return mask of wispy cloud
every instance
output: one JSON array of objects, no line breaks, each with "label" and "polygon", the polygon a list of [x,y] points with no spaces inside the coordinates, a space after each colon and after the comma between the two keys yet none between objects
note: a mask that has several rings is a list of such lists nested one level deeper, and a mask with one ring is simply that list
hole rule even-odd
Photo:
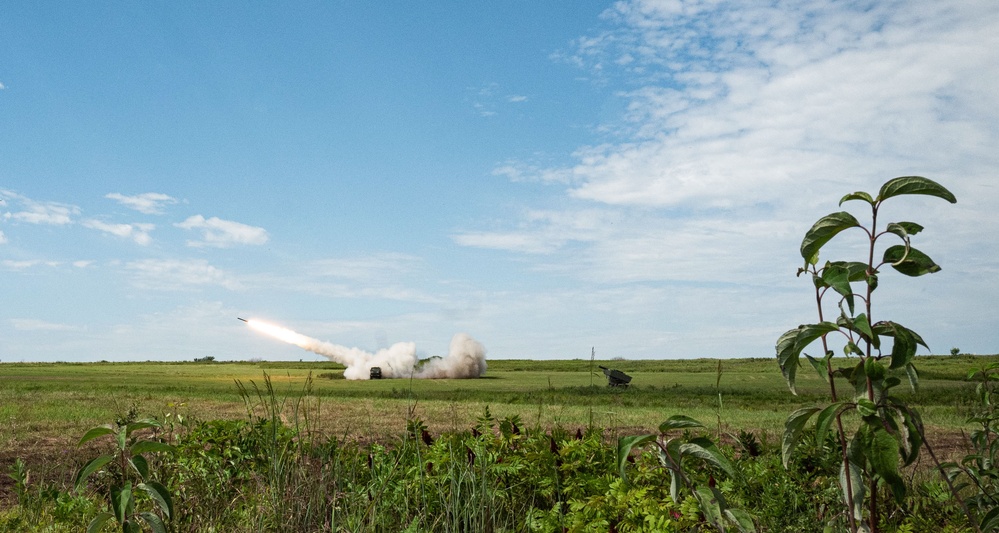
[{"label": "wispy cloud", "polygon": [[3,231],[0,231],[0,244],[5,244],[9,242],[4,234]]},{"label": "wispy cloud", "polygon": [[[576,155],[578,164],[568,169],[579,184],[568,191],[576,198],[618,205],[676,206],[686,202],[725,207],[763,201],[806,177],[864,183],[870,175],[889,176],[913,168],[933,174],[964,165],[969,152],[977,159],[996,160],[982,150],[996,141],[997,96],[986,88],[999,82],[996,68],[982,68],[999,62],[999,37],[985,21],[999,22],[996,11],[986,2],[965,2],[960,8],[922,1],[917,6],[887,2],[863,10],[848,4],[793,3],[779,8],[727,2],[684,2],[681,10],[653,1],[620,2],[604,16],[615,25],[599,36],[579,40],[575,57],[592,71],[625,78],[637,88],[623,94],[630,110],[620,128],[631,133],[625,141],[581,148]],[[614,58],[632,58],[616,67]]]},{"label": "wispy cloud", "polygon": [[218,286],[231,290],[238,290],[243,288],[242,283],[231,274],[213,266],[204,260],[173,260],[148,259],[130,262],[126,266],[126,270],[131,273],[135,285],[141,288],[160,290],[187,290],[202,286]]},{"label": "wispy cloud", "polygon": [[511,230],[473,231],[459,233],[452,236],[453,240],[460,245],[532,254],[548,254],[554,252],[572,242],[594,242],[608,237],[617,215],[610,210],[593,210],[567,211],[536,210],[523,213],[519,227]]},{"label": "wispy cloud", "polygon": [[10,319],[10,324],[15,330],[22,331],[62,332],[79,332],[87,330],[81,326],[49,322],[35,319]]},{"label": "wispy cloud", "polygon": [[[957,191],[966,186],[987,195],[970,199],[982,206],[999,200],[996,190],[988,186],[998,163],[999,94],[988,88],[999,84],[999,35],[991,29],[999,22],[999,13],[986,2],[964,2],[959,9],[929,1],[914,5],[889,2],[862,9],[851,4],[799,3],[770,7],[734,2],[696,1],[668,3],[642,0],[616,3],[603,17],[609,26],[597,34],[576,40],[574,52],[562,55],[594,75],[632,87],[618,94],[627,102],[627,113],[608,127],[608,142],[578,148],[573,166],[554,167],[508,161],[493,171],[514,181],[564,183],[566,197],[597,208],[632,208],[640,223],[619,222],[618,230],[591,241],[594,248],[637,259],[673,249],[703,254],[742,249],[747,238],[762,246],[776,244],[773,232],[815,205],[815,198],[875,187],[890,176],[919,173],[948,183],[948,175],[960,179]],[[529,214],[509,229],[462,232],[454,238],[460,244],[538,253],[564,244],[565,222],[556,218],[538,220]],[[725,231],[740,224],[744,231]]]},{"label": "wispy cloud", "polygon": [[8,203],[17,203],[22,210],[6,212],[2,215],[4,219],[34,224],[55,225],[67,225],[73,223],[73,216],[80,214],[80,209],[73,205],[55,202],[38,202],[7,190],[0,190],[0,207],[7,207]]},{"label": "wispy cloud", "polygon": [[127,207],[145,214],[163,214],[165,205],[177,204],[177,200],[166,194],[150,192],[132,196],[128,196],[118,193],[110,193],[106,195],[106,198],[114,200]]},{"label": "wispy cloud", "polygon": [[61,263],[57,261],[29,260],[2,260],[0,263],[5,269],[18,271],[38,267],[58,267]]},{"label": "wispy cloud", "polygon": [[498,116],[501,106],[508,104],[517,104],[529,101],[529,96],[518,94],[508,94],[504,95],[499,84],[495,82],[489,82],[477,87],[468,87],[467,90],[470,94],[470,98],[472,107],[479,116],[486,117]]},{"label": "wispy cloud", "polygon": [[223,220],[216,217],[206,219],[201,215],[195,215],[190,217],[183,222],[174,225],[180,228],[191,230],[201,230],[203,239],[195,241],[188,241],[188,245],[194,247],[213,247],[224,248],[239,245],[261,245],[266,243],[269,238],[265,229],[227,220]]},{"label": "wispy cloud", "polygon": [[357,281],[374,280],[397,277],[413,270],[414,266],[421,263],[421,259],[415,256],[399,253],[382,253],[380,254],[371,254],[358,257],[330,258],[313,261],[307,265],[307,270],[313,275],[319,277],[326,277]]},{"label": "wispy cloud", "polygon": [[136,243],[144,246],[149,244],[153,241],[149,234],[155,227],[155,225],[146,223],[124,224],[115,224],[107,223],[96,220],[84,220],[81,224],[86,227],[114,235],[123,238],[127,238],[132,240]]}]

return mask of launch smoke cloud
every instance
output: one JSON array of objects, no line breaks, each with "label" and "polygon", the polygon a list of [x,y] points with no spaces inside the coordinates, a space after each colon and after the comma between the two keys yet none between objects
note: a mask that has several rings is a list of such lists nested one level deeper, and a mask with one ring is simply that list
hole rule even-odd
[{"label": "launch smoke cloud", "polygon": [[458,333],[452,338],[447,356],[428,360],[417,369],[419,359],[416,354],[416,344],[411,342],[401,342],[373,353],[359,349],[342,346],[312,338],[283,327],[256,320],[241,320],[253,329],[322,356],[347,367],[344,372],[345,379],[369,379],[371,367],[380,367],[383,378],[403,378],[440,379],[444,378],[459,379],[480,377],[486,370],[485,350],[483,345],[465,333]]}]

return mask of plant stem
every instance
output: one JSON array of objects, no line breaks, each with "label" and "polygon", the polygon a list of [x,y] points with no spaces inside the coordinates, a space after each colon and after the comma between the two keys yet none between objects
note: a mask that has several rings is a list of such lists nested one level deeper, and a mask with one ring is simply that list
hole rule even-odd
[{"label": "plant stem", "polygon": [[[849,460],[847,453],[847,444],[841,417],[841,414],[837,414],[836,419],[842,462],[845,474],[846,484],[847,514],[851,532],[856,533],[858,529],[853,511],[854,507],[854,493],[852,485],[852,479]],[[830,363],[826,367],[831,396],[833,402],[838,402],[838,397],[835,385],[834,375]],[[824,321],[824,315],[822,305],[822,298],[823,292],[816,288],[816,301],[820,323]],[[821,338],[823,349],[823,358],[829,353],[827,337],[824,334]]]}]

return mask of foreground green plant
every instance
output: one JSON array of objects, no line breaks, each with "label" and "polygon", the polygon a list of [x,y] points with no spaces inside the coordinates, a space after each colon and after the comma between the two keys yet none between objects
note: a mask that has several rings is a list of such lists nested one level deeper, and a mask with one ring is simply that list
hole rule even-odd
[{"label": "foreground green plant", "polygon": [[993,363],[980,368],[971,370],[967,379],[977,381],[975,395],[978,403],[976,411],[969,421],[979,426],[969,435],[973,452],[967,455],[960,464],[950,463],[944,466],[952,477],[962,479],[958,489],[968,490],[972,493],[967,502],[980,514],[979,527],[981,531],[999,531],[999,405],[999,391],[995,390],[999,382],[999,364]]},{"label": "foreground green plant", "polygon": [[[957,199],[946,188],[924,177],[908,176],[888,180],[875,198],[863,191],[845,195],[839,202],[858,201],[870,206],[870,223],[866,226],[848,212],[842,211],[822,217],[807,232],[799,249],[805,262],[798,275],[809,274],[814,286],[818,323],[802,325],[781,335],[776,344],[777,360],[791,392],[796,394],[795,379],[803,350],[817,340],[821,342],[822,356],[815,357],[805,354],[807,360],[829,387],[831,403],[823,407],[808,407],[797,410],[787,419],[782,446],[783,462],[786,468],[809,419],[816,414],[815,439],[821,442],[835,425],[841,456],[840,482],[850,531],[878,531],[880,518],[879,487],[887,486],[897,503],[906,498],[906,485],[899,471],[900,465],[909,465],[917,458],[923,442],[923,428],[919,414],[891,391],[902,382],[897,375],[903,371],[914,391],[918,385],[918,374],[912,361],[918,346],[927,346],[916,332],[894,321],[874,319],[873,294],[878,287],[882,267],[890,266],[903,275],[915,277],[939,271],[940,267],[927,255],[911,246],[910,239],[924,228],[915,222],[890,222],[882,228],[878,225],[879,211],[885,201],[902,195],[929,195],[954,203]],[[851,229],[859,229],[865,238],[866,258],[862,261],[827,261],[820,266],[819,255],[821,248],[840,233]],[[835,353],[829,348],[836,338],[842,342],[844,355],[853,361],[846,366],[835,369],[832,359]],[[849,437],[844,429],[843,417],[849,414],[858,418],[855,432]],[[844,394],[836,388],[837,377],[846,378],[853,389]],[[884,237],[896,237],[900,243],[885,247],[879,255],[879,241]],[[827,320],[827,306],[837,310],[835,321]],[[889,339],[892,343],[889,352],[883,342]]]},{"label": "foreground green plant", "polygon": [[[730,462],[708,437],[689,437],[689,429],[704,428],[703,424],[687,416],[675,415],[663,422],[659,427],[660,433],[632,436],[621,438],[618,445],[618,465],[622,479],[627,480],[627,465],[632,449],[654,443],[661,464],[670,474],[670,498],[677,503],[683,502],[681,496],[689,494],[695,498],[705,519],[720,531],[725,532],[727,527],[732,526],[743,532],[755,532],[752,517],[744,511],[729,506],[723,493],[717,488],[713,476],[705,483],[696,482],[691,469],[712,468],[732,478],[738,478],[739,474]],[[682,436],[670,435],[677,430],[685,430]]]},{"label": "foreground green plant", "polygon": [[[130,421],[123,421],[115,426],[101,426],[89,429],[80,440],[78,445],[103,437],[109,437],[115,444],[113,453],[101,455],[92,459],[81,468],[76,477],[75,486],[78,491],[82,489],[88,478],[96,473],[102,473],[100,484],[105,486],[111,510],[99,513],[88,526],[88,533],[99,532],[110,520],[115,520],[123,533],[141,532],[143,522],[155,533],[167,533],[164,517],[168,522],[173,514],[173,503],[169,492],[165,486],[151,477],[149,462],[143,454],[150,453],[171,453],[175,449],[168,444],[153,440],[140,439],[135,435],[136,431],[161,427],[158,422],[151,420]],[[148,496],[160,514],[152,511],[137,511],[144,501],[136,497],[136,490]]]}]

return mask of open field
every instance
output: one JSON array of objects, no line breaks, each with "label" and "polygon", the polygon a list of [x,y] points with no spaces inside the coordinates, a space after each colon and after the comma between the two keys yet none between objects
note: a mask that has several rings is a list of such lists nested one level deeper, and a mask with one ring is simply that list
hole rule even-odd
[{"label": "open field", "polygon": [[[330,363],[9,363],[0,366],[0,450],[6,455],[40,445],[63,445],[93,425],[108,423],[133,408],[143,416],[164,417],[168,412],[201,419],[245,417],[248,411],[235,382],[242,382],[251,392],[267,372],[281,397],[304,395],[307,377],[312,375],[310,395],[315,401],[314,421],[332,433],[375,439],[399,433],[411,411],[434,431],[467,427],[488,407],[498,416],[518,415],[530,424],[576,426],[596,424],[611,432],[653,428],[668,415],[682,413],[730,429],[754,429],[777,435],[788,413],[799,406],[817,404],[827,399],[827,386],[808,368],[799,372],[797,397],[790,394],[774,361],[767,359],[715,360],[704,359],[660,361],[597,361],[592,366],[589,360],[548,361],[492,360],[485,378],[473,380],[401,380],[343,381],[341,366]],[[963,407],[968,400],[967,370],[998,360],[999,356],[924,356],[915,361],[921,373],[919,392],[912,394],[906,386],[899,388],[922,413],[930,432],[954,433],[966,427]],[[619,369],[634,377],[629,389],[609,388],[597,364]]]},{"label": "open field", "polygon": [[[312,509],[324,508],[321,530],[380,531],[402,520],[419,530],[526,529],[526,512],[537,531],[586,530],[588,508],[611,512],[613,522],[626,519],[605,498],[614,493],[616,437],[652,432],[669,415],[683,414],[703,421],[706,433],[723,442],[744,471],[756,473],[724,489],[748,508],[764,530],[797,531],[838,498],[828,490],[839,460],[818,447],[809,456],[827,465],[807,461],[789,472],[779,466],[779,441],[787,415],[799,407],[828,403],[827,384],[807,368],[798,373],[798,396],[790,395],[775,362],[769,359],[660,361],[491,361],[486,377],[472,380],[343,380],[343,368],[331,363],[7,363],[0,366],[0,471],[13,473],[0,479],[0,521],[17,530],[31,523],[58,524],[62,531],[74,531],[100,511],[100,485],[85,493],[71,492],[73,476],[88,458],[107,449],[94,441],[79,449],[76,443],[91,426],[149,417],[164,422],[164,437],[180,447],[172,462],[158,463],[185,511],[176,521],[184,531],[218,526],[220,531],[300,530],[319,527]],[[929,439],[943,459],[967,454],[968,417],[973,408],[973,385],[965,380],[969,370],[999,361],[999,356],[924,356],[915,361],[921,373],[918,393],[899,386],[898,393],[922,413]],[[655,505],[637,515],[675,522],[680,530],[699,529],[700,514],[681,514],[684,503],[658,495],[638,498],[635,505]],[[927,531],[961,516],[951,501],[926,520],[914,509],[891,518]],[[655,461],[635,464],[648,490],[663,492],[665,486]],[[629,388],[610,388],[598,364],[621,370],[634,378]],[[937,489],[918,462],[908,481],[920,491]],[[743,429],[759,437],[764,445],[750,457]],[[32,474],[32,486],[14,473],[19,458]],[[412,487],[388,499],[371,497],[389,487]],[[791,494],[797,502],[793,514],[783,503],[767,506],[758,502],[783,502]],[[531,496],[510,498],[522,483]],[[429,509],[441,505],[452,510],[442,515]],[[534,472],[525,479],[512,472]],[[846,381],[836,385],[845,396]],[[470,489],[471,501],[459,494]],[[348,514],[334,520],[338,509]]]}]

